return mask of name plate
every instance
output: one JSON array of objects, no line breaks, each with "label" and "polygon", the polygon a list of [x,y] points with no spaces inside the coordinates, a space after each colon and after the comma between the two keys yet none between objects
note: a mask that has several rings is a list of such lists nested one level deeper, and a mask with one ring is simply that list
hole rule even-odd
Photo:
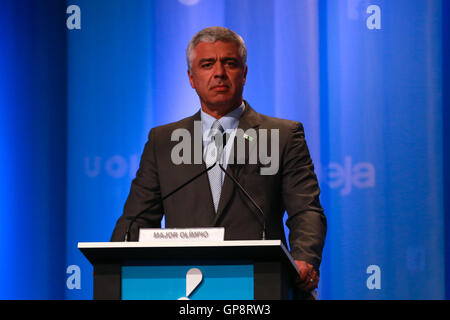
[{"label": "name plate", "polygon": [[172,241],[224,241],[224,227],[218,228],[167,228],[163,229],[147,228],[141,228],[139,232],[139,242]]}]

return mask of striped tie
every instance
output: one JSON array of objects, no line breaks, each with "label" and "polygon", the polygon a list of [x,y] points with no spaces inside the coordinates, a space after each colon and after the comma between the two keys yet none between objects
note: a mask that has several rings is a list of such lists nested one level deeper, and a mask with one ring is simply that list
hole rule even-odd
[{"label": "striped tie", "polygon": [[[222,145],[223,144],[219,143],[219,151],[214,140],[220,137],[221,140],[224,130],[219,121],[217,119],[213,124],[209,135],[211,139],[207,147],[205,158],[205,160],[207,167],[211,166],[216,162],[222,163],[218,157],[222,158],[222,150],[220,150]],[[217,214],[217,212],[221,193],[222,185],[222,174],[221,169],[217,164],[214,168],[208,171],[208,175],[213,199],[214,207]]]}]

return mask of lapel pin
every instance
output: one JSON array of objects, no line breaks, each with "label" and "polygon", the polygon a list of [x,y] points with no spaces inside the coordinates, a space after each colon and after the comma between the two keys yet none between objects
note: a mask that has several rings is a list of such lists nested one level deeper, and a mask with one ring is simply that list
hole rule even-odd
[{"label": "lapel pin", "polygon": [[245,138],[243,139],[246,139],[250,141],[253,141],[254,139],[254,138],[244,133],[243,137]]}]

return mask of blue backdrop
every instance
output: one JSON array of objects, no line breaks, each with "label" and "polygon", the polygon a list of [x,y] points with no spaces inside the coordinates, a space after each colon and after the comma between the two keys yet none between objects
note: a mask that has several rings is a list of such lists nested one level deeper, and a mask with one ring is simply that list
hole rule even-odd
[{"label": "blue backdrop", "polygon": [[247,43],[249,69],[244,98],[258,111],[268,115],[302,121],[322,191],[321,199],[328,221],[328,231],[321,270],[320,299],[444,299],[449,296],[449,218],[450,214],[449,187],[449,96],[444,89],[448,84],[448,23],[443,19],[450,5],[444,0],[120,0],[23,1],[1,0],[0,21],[0,299],[92,299],[92,267],[77,248],[77,242],[108,241],[116,221],[121,214],[149,129],[191,115],[199,109],[198,97],[189,84],[186,69],[185,50],[190,38],[203,27],[219,25],[234,29]]}]

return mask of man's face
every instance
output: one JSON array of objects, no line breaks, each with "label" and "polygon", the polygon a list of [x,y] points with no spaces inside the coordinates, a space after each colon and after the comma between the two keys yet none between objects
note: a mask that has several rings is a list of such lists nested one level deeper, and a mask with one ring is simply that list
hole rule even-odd
[{"label": "man's face", "polygon": [[196,45],[193,51],[193,59],[191,69],[188,73],[191,85],[196,91],[200,98],[203,107],[213,111],[227,111],[242,104],[242,94],[247,72],[247,67],[244,67],[243,62],[239,54],[238,45],[233,42],[226,42],[218,41],[213,43],[201,42]]}]

